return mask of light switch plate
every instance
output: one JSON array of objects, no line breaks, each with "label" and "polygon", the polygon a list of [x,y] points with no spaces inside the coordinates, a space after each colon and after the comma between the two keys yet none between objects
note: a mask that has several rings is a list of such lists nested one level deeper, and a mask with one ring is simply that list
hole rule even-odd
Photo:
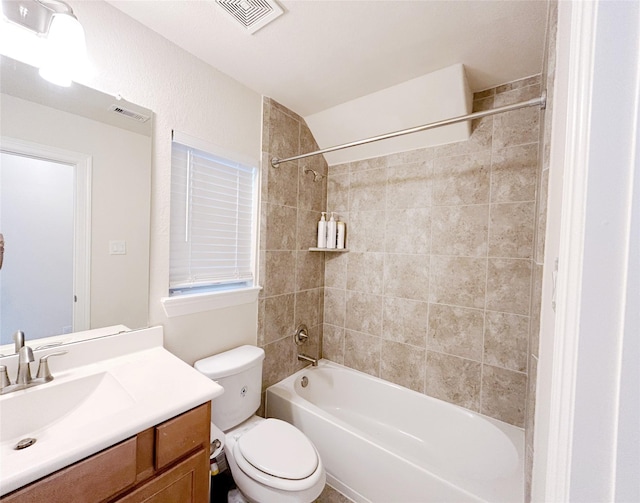
[{"label": "light switch plate", "polygon": [[109,241],[109,255],[126,255],[126,241],[122,240],[115,240],[113,241]]}]

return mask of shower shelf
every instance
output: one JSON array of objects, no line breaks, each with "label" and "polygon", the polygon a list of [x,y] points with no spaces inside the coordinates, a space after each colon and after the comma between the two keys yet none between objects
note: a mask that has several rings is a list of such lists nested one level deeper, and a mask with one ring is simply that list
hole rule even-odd
[{"label": "shower shelf", "polygon": [[347,248],[341,249],[334,248],[336,249],[324,248],[320,248],[312,247],[308,249],[310,250],[308,251],[319,252],[323,252],[342,253],[350,251]]}]

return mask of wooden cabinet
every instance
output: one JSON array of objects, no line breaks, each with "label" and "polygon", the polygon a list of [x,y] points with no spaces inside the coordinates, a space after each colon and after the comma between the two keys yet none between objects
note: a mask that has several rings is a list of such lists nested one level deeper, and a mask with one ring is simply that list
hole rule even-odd
[{"label": "wooden cabinet", "polygon": [[204,503],[209,501],[209,451],[210,401],[172,419],[141,432],[137,435],[0,498],[0,503],[67,503],[71,502],[94,503]]}]

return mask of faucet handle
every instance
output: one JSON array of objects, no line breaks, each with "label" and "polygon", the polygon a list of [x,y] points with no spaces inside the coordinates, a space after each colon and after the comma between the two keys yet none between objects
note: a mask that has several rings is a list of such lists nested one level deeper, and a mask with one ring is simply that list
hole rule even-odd
[{"label": "faucet handle", "polygon": [[7,369],[8,368],[4,365],[0,365],[0,389],[2,389],[6,387],[11,385],[11,382],[8,376]]},{"label": "faucet handle", "polygon": [[50,357],[59,356],[67,354],[67,351],[60,351],[56,352],[50,353],[41,357],[39,363],[36,378],[40,378],[45,380],[47,382],[53,380],[53,377],[49,369],[48,360]]}]

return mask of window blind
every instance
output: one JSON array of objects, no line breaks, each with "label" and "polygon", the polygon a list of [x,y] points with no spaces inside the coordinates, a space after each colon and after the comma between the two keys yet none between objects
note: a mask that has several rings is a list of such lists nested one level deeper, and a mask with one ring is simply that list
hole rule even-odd
[{"label": "window blind", "polygon": [[175,294],[187,290],[200,289],[208,287],[217,288],[239,283],[252,285],[253,280],[255,212],[255,189],[257,172],[256,168],[177,142],[175,135],[172,148],[170,255],[170,293]]}]

